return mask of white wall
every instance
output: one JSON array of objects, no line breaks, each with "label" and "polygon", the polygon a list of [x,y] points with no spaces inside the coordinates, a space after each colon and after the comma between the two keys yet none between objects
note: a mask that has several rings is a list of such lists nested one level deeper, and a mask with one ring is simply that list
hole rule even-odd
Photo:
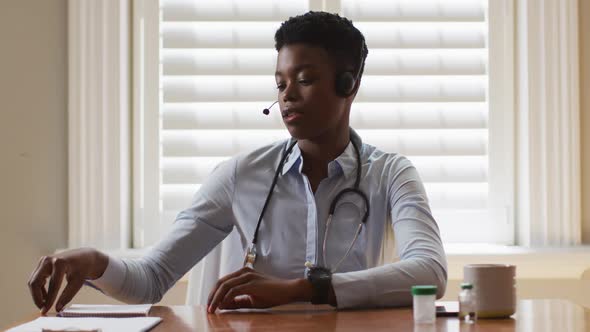
[{"label": "white wall", "polygon": [[586,0],[578,0],[580,8],[579,16],[580,28],[579,32],[580,44],[580,57],[581,101],[580,99],[581,109],[581,125],[582,149],[581,153],[582,163],[582,206],[583,230],[583,239],[584,243],[590,243],[590,32],[590,23],[588,19],[590,16],[590,1]]},{"label": "white wall", "polygon": [[[39,258],[67,245],[67,9],[67,0],[0,0],[0,156],[0,222],[2,227],[0,234],[0,329],[32,316],[37,310],[30,297],[26,283]],[[186,284],[181,284],[166,295],[162,303],[169,304],[183,304],[186,292]],[[92,289],[84,289],[75,300],[79,302],[110,302],[106,297]]]},{"label": "white wall", "polygon": [[66,245],[67,223],[67,111],[67,0],[1,0],[0,5],[0,151],[0,220],[2,228],[0,235],[0,295],[0,327],[5,327],[7,322],[24,319],[25,315],[34,312],[35,308],[29,297],[26,282],[31,271],[39,257]]}]

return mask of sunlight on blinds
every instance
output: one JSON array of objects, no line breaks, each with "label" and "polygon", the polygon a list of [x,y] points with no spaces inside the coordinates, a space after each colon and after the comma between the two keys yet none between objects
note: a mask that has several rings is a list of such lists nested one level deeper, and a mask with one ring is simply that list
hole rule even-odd
[{"label": "sunlight on blinds", "polygon": [[[340,0],[339,5],[342,15],[352,20],[365,36],[369,51],[361,86],[351,112],[351,124],[366,142],[386,151],[404,154],[415,164],[425,184],[434,214],[438,221],[445,241],[461,241],[456,226],[465,221],[485,217],[488,213],[488,182],[487,25],[486,20],[487,0],[442,0],[410,1]],[[265,117],[260,112],[277,98],[273,74],[276,62],[273,35],[284,19],[310,10],[309,1],[233,0],[202,1],[162,0],[161,54],[163,101],[161,112],[162,119],[161,196],[163,211],[160,222],[169,224],[180,210],[187,207],[194,192],[218,163],[236,154],[288,137],[278,113]]]}]

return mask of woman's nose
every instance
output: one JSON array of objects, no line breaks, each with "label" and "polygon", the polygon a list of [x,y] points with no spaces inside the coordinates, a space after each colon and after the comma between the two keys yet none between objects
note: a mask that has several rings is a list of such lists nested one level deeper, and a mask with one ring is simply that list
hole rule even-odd
[{"label": "woman's nose", "polygon": [[299,94],[298,93],[296,85],[294,84],[288,83],[282,93],[282,94],[281,98],[284,102],[296,100],[297,99]]}]

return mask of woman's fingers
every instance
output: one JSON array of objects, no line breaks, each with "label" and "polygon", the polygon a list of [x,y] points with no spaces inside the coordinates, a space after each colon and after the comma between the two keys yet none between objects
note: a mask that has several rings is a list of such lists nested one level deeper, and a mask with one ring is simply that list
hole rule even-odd
[{"label": "woman's fingers", "polygon": [[224,300],[220,303],[219,308],[222,309],[232,309],[247,308],[251,308],[255,307],[253,298],[247,294],[252,291],[250,288],[250,284],[244,284],[244,285],[233,288],[228,294]]},{"label": "woman's fingers", "polygon": [[[66,251],[55,255],[42,257],[30,278],[28,284],[35,305],[40,308],[42,314],[47,313],[56,302],[60,305],[55,307],[60,309],[71,300],[83,285],[84,280],[99,278],[104,272],[108,264],[108,256],[107,256],[92,248],[80,248]],[[61,296],[59,296],[60,290],[65,276],[68,283]],[[46,282],[49,277],[49,283],[46,288]]]},{"label": "woman's fingers", "polygon": [[70,302],[84,284],[84,279],[79,277],[77,278],[72,278],[68,281],[67,285],[63,291],[56,304],[56,311],[61,311],[66,304]]},{"label": "woman's fingers", "polygon": [[250,272],[254,272],[254,270],[250,268],[246,267],[244,267],[223,277],[218,280],[215,286],[208,296],[208,305],[210,305],[212,301],[215,294],[221,285],[228,280],[229,280],[243,274]]},{"label": "woman's fingers", "polygon": [[229,290],[225,296],[221,301],[218,306],[218,308],[223,309],[249,308],[253,307],[253,298],[249,295],[253,290],[253,282],[249,282],[233,287]]},{"label": "woman's fingers", "polygon": [[[43,286],[41,289],[43,295],[43,299],[46,299],[47,297],[47,291],[45,287]],[[41,309],[40,307],[39,309]]]},{"label": "woman's fingers", "polygon": [[235,277],[224,282],[216,289],[212,299],[209,305],[208,310],[210,313],[214,312],[230,290],[235,287],[244,284],[253,280],[256,276],[256,272],[244,272],[244,273]]},{"label": "woman's fingers", "polygon": [[65,275],[67,266],[65,260],[58,258],[54,258],[52,266],[53,271],[52,272],[47,292],[47,297],[43,308],[41,312],[44,314],[48,312],[51,308],[56,298],[61,286],[63,279]]},{"label": "woman's fingers", "polygon": [[45,284],[46,280],[52,273],[52,262],[50,257],[46,256],[41,258],[36,269],[33,272],[28,282],[28,286],[31,294],[33,298],[35,305],[41,310],[44,306],[45,302],[47,298],[47,293],[45,289]]}]

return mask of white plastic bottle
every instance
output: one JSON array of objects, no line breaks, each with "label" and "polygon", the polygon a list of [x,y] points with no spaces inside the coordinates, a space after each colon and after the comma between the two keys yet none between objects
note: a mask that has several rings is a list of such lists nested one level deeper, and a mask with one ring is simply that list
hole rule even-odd
[{"label": "white plastic bottle", "polygon": [[461,290],[459,294],[459,317],[463,322],[471,324],[475,323],[477,321],[476,304],[476,300],[475,291],[471,283],[461,283]]},{"label": "white plastic bottle", "polygon": [[415,323],[424,324],[433,324],[436,318],[435,301],[436,297],[437,287],[433,285],[419,285],[417,286],[412,286],[411,290],[413,297],[413,315]]}]

